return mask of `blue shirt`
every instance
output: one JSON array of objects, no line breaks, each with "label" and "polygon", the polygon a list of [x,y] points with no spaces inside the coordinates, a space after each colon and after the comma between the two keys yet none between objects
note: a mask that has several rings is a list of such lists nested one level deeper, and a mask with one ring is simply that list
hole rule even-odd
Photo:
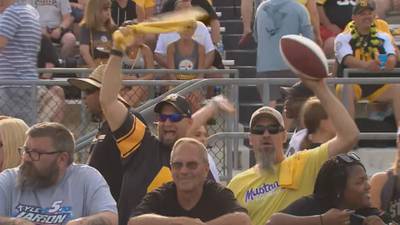
[{"label": "blue shirt", "polygon": [[257,42],[257,72],[274,71],[289,70],[289,67],[284,62],[279,49],[279,41],[282,36],[290,34],[301,34],[308,38],[313,39],[314,35],[309,17],[305,7],[293,0],[268,0],[261,3],[257,9],[254,26],[254,37]]}]

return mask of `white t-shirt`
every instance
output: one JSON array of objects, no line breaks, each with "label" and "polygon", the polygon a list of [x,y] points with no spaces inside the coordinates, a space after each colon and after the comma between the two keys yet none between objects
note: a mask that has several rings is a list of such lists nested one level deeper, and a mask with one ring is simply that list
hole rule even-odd
[{"label": "white t-shirt", "polygon": [[[193,39],[197,41],[197,42],[205,47],[205,52],[208,53],[214,50],[215,50],[215,48],[212,42],[210,33],[209,32],[207,28],[202,22],[198,21],[197,22],[197,26],[195,32],[193,36]],[[155,51],[155,53],[166,55],[167,53],[167,48],[169,44],[176,41],[180,39],[180,37],[179,33],[175,32],[171,32],[169,33],[164,33],[159,35],[156,46]]]},{"label": "white t-shirt", "polygon": [[302,141],[305,137],[307,133],[307,129],[302,129],[298,131],[296,131],[294,132],[289,142],[289,144],[286,153],[285,152],[286,157],[292,155],[298,151],[303,150],[299,148],[301,147],[300,146]]}]

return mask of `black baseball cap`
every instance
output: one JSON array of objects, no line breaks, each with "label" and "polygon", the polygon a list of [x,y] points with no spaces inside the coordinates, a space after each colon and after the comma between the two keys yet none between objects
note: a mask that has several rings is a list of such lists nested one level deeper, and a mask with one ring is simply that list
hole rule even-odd
[{"label": "black baseball cap", "polygon": [[362,12],[363,11],[368,9],[369,10],[374,11],[376,7],[374,0],[358,0],[356,4],[353,8],[353,15],[356,15]]},{"label": "black baseball cap", "polygon": [[159,113],[161,113],[162,108],[165,104],[169,104],[175,108],[178,112],[184,115],[191,117],[192,113],[190,106],[186,98],[178,94],[171,94],[167,96],[162,100],[158,103],[156,105],[154,109],[154,112]]},{"label": "black baseball cap", "polygon": [[314,94],[314,93],[301,82],[300,81],[289,87],[281,87],[281,91],[283,95],[286,98],[307,98],[315,95]]}]

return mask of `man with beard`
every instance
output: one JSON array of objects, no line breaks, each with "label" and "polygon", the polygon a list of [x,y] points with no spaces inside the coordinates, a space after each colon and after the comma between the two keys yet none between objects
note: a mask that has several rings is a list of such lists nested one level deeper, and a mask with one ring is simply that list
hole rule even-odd
[{"label": "man with beard", "polygon": [[117,213],[116,204],[112,197],[108,186],[103,177],[94,168],[84,165],[73,164],[73,158],[75,143],[72,133],[62,125],[57,123],[42,123],[32,126],[27,132],[27,138],[24,145],[18,149],[22,159],[21,166],[0,172],[0,224],[17,225],[51,224],[56,225],[89,225],[93,224],[112,225],[117,225]]},{"label": "man with beard", "polygon": [[264,225],[273,213],[282,210],[292,202],[305,195],[311,194],[317,174],[322,164],[329,158],[341,153],[349,152],[357,140],[359,132],[353,120],[343,106],[331,92],[323,79],[319,80],[312,80],[302,79],[303,83],[314,92],[321,102],[322,105],[335,127],[337,133],[335,137],[324,143],[319,147],[306,151],[298,152],[285,159],[283,145],[287,137],[287,133],[284,128],[284,121],[282,115],[274,109],[269,107],[263,107],[255,111],[252,116],[250,122],[250,133],[249,140],[256,157],[257,162],[255,166],[239,174],[232,179],[228,186],[234,193],[240,204],[247,209],[253,225]]},{"label": "man with beard", "polygon": [[129,225],[143,225],[150,224],[154,225],[175,224],[200,224],[237,225],[250,225],[250,219],[246,213],[246,210],[239,205],[230,190],[217,183],[206,181],[209,170],[207,151],[206,147],[200,142],[192,138],[182,138],[175,142],[171,152],[171,162],[170,162],[173,181],[164,185],[156,190],[145,195],[142,201],[137,207],[133,216],[129,221]]}]

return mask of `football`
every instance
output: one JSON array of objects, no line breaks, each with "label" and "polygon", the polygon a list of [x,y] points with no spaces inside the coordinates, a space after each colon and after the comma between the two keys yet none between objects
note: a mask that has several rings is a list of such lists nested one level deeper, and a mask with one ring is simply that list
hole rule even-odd
[{"label": "football", "polygon": [[329,72],[328,66],[328,62],[324,53],[322,49],[313,41],[305,37],[298,35],[284,35],[280,40],[280,51],[284,60],[293,72],[300,76],[304,77],[308,79],[320,79],[328,76]]}]

